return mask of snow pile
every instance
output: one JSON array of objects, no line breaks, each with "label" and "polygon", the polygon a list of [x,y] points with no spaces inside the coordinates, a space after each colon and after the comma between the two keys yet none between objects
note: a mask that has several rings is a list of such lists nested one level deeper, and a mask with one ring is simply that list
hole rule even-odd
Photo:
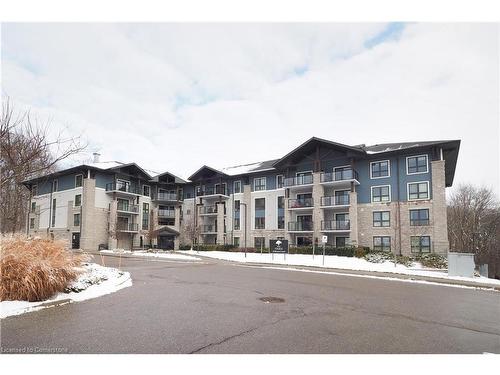
[{"label": "snow pile", "polygon": [[179,254],[171,252],[160,251],[156,252],[140,251],[134,251],[119,249],[113,250],[101,250],[100,253],[107,254],[122,254],[138,256],[143,257],[157,258],[162,259],[179,260],[196,261],[200,261],[200,258],[188,255]]},{"label": "snow pile", "polygon": [[132,285],[132,281],[129,273],[113,268],[105,267],[92,263],[83,265],[85,272],[80,275],[77,280],[68,287],[68,292],[57,294],[48,300],[36,302],[20,301],[4,301],[0,302],[0,318],[16,315],[38,310],[49,307],[60,302],[60,304],[82,301],[98,297],[115,292],[119,290]]},{"label": "snow pile", "polygon": [[320,254],[315,255],[293,254],[247,253],[246,258],[243,252],[204,251],[198,253],[194,250],[180,251],[185,254],[196,254],[208,257],[225,260],[247,263],[260,263],[286,265],[301,266],[309,266],[351,270],[379,272],[431,277],[472,282],[480,284],[493,284],[500,285],[500,280],[497,280],[484,277],[466,278],[462,277],[448,276],[446,270],[441,270],[422,267],[420,263],[416,262],[411,266],[406,266],[402,264],[396,264],[392,261],[383,260],[379,263],[370,262],[362,258],[334,256],[325,256],[323,265],[323,256]]}]

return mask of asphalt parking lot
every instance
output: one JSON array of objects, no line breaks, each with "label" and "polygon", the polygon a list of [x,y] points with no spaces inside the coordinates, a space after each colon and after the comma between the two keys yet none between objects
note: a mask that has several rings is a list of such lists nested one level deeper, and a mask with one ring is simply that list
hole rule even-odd
[{"label": "asphalt parking lot", "polygon": [[[60,306],[1,320],[1,346],[3,352],[34,348],[44,351],[68,353],[484,353],[500,353],[500,292],[406,282],[253,267],[215,260],[196,262],[151,261],[140,259],[123,259],[120,266],[132,274],[133,286],[96,299]],[[106,265],[118,266],[118,258],[106,257]]]}]

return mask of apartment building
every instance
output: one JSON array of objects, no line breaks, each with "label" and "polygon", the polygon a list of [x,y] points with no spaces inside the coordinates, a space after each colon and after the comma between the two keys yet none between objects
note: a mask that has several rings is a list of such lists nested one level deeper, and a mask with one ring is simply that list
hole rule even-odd
[{"label": "apartment building", "polygon": [[326,236],[330,246],[366,246],[373,249],[405,254],[424,252],[447,253],[448,247],[445,189],[452,185],[460,144],[460,140],[394,143],[369,146],[363,145],[351,146],[313,137],[281,158],[252,164],[218,169],[208,166],[201,167],[185,181],[169,173],[157,174],[143,170],[135,164],[120,164],[106,165],[98,162],[77,167],[24,183],[33,191],[28,228],[29,235],[45,234],[70,239],[74,248],[95,249],[104,244],[111,248],[137,248],[150,243],[159,248],[176,248],[181,244],[232,244],[242,247],[268,247],[270,239],[287,239],[292,246],[308,246]]}]

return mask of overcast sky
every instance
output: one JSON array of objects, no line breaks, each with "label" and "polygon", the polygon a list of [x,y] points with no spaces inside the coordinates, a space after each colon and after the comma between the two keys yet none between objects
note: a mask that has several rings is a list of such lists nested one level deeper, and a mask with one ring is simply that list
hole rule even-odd
[{"label": "overcast sky", "polygon": [[63,128],[71,135],[82,134],[89,143],[88,153],[100,151],[102,160],[134,161],[148,169],[172,172],[185,178],[205,163],[216,168],[278,158],[314,135],[350,145],[422,140],[461,139],[462,143],[454,183],[469,182],[499,189],[499,27],[494,24],[343,24],[2,24],[2,94],[9,96],[18,107],[28,107],[42,120],[50,119],[54,131]]}]

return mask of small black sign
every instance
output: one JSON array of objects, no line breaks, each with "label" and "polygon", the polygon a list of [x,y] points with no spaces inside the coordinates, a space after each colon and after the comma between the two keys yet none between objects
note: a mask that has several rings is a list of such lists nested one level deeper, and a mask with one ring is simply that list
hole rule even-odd
[{"label": "small black sign", "polygon": [[272,253],[287,253],[288,251],[288,240],[270,240],[270,248]]}]

